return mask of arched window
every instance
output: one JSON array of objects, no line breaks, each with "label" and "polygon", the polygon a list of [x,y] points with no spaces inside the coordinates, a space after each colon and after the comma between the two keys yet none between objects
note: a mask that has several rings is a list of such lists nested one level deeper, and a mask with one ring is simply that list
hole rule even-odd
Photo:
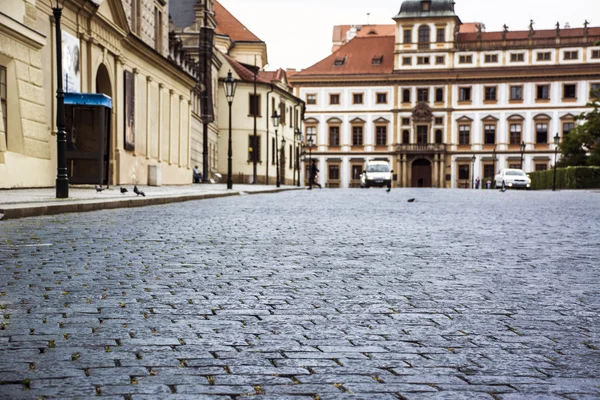
[{"label": "arched window", "polygon": [[430,38],[430,29],[428,25],[422,25],[419,29],[418,39],[419,45],[419,49],[427,49],[429,48]]},{"label": "arched window", "polygon": [[442,144],[443,139],[443,135],[442,130],[437,129],[435,133],[435,143],[438,144]]}]

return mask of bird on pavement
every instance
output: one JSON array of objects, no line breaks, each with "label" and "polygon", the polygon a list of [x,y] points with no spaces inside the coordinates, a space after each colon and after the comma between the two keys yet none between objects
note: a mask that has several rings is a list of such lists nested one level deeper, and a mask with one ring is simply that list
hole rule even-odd
[{"label": "bird on pavement", "polygon": [[392,189],[388,187],[386,191],[387,192],[389,193],[391,190]]},{"label": "bird on pavement", "polygon": [[415,200],[415,198],[412,198],[408,200],[409,203],[413,203]]},{"label": "bird on pavement", "polygon": [[123,195],[124,194],[128,192],[128,190],[126,188],[122,187],[121,186],[120,191]]},{"label": "bird on pavement", "polygon": [[135,184],[133,190],[135,194],[139,196],[139,195],[143,195],[141,196],[145,197],[145,193],[144,192],[139,190]]},{"label": "bird on pavement", "polygon": [[101,192],[105,189],[103,188],[99,185],[95,185],[95,188],[96,192]]}]

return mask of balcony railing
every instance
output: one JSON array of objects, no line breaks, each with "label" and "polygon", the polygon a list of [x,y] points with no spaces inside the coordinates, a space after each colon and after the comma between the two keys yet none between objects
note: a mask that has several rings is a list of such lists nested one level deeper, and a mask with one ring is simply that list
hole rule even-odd
[{"label": "balcony railing", "polygon": [[404,153],[444,153],[446,150],[446,145],[442,144],[397,144],[397,152]]},{"label": "balcony railing", "polygon": [[520,39],[498,40],[474,41],[456,42],[454,43],[455,49],[464,51],[473,50],[511,49],[542,48],[547,48],[573,46],[591,46],[600,39],[600,36],[589,36],[586,43],[583,37],[571,37],[549,38],[535,38],[530,40],[529,38]]}]

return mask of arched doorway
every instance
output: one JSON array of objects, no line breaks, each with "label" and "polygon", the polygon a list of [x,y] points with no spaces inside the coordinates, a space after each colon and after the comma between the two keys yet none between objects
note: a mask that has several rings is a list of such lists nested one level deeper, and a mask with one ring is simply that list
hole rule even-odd
[{"label": "arched doorway", "polygon": [[430,161],[426,159],[417,159],[412,163],[411,170],[412,170],[411,177],[411,187],[424,187],[428,188],[432,187],[432,165]]},{"label": "arched doorway", "polygon": [[96,78],[96,93],[100,93],[112,98],[112,88],[108,71],[104,64],[100,64],[97,71]]}]

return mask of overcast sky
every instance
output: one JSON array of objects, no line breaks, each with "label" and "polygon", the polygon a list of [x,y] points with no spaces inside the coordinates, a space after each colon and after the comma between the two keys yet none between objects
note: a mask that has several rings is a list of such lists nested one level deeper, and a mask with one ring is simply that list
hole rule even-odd
[{"label": "overcast sky", "polygon": [[[402,0],[218,0],[250,30],[267,44],[269,63],[266,69],[271,70],[279,68],[307,68],[330,54],[332,43],[333,25],[365,24],[394,24],[393,18],[399,11]],[[600,26],[600,0],[456,0],[455,10],[462,22],[484,22],[488,31],[499,31],[506,22],[511,30],[527,30],[531,19],[535,20],[535,29],[554,29],[557,20],[563,26],[568,22],[571,27],[582,27],[586,19],[594,26]]]}]

